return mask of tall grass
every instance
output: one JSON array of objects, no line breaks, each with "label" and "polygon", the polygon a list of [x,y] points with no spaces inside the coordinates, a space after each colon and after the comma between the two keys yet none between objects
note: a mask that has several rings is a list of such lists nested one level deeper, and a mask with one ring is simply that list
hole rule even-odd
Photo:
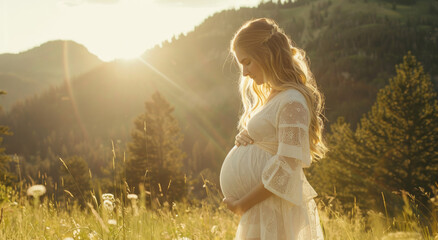
[{"label": "tall grass", "polygon": [[[233,239],[238,223],[239,217],[231,213],[220,203],[221,199],[217,189],[209,189],[208,198],[196,204],[191,204],[184,202],[173,203],[173,205],[156,203],[153,208],[146,207],[147,192],[142,188],[138,199],[132,199],[122,205],[121,194],[113,199],[113,209],[108,209],[103,202],[96,201],[101,197],[94,196],[95,201],[82,208],[78,204],[69,205],[65,208],[43,196],[40,201],[34,201],[33,197],[20,197],[19,193],[10,188],[0,186],[0,194],[5,200],[0,206],[1,210],[0,221],[0,239],[173,239]],[[399,218],[388,218],[385,214],[371,211],[364,214],[359,208],[355,207],[345,214],[341,214],[334,200],[325,205],[320,200],[319,211],[321,221],[326,239],[381,239],[386,240],[395,239],[399,240],[428,239],[438,239],[430,229],[422,225],[420,220],[412,211],[410,203],[406,198],[405,207]],[[432,224],[437,224],[435,220]]]},{"label": "tall grass", "polygon": [[[25,196],[21,180],[20,186],[15,189],[0,184],[0,239],[60,239],[64,240],[79,239],[100,239],[105,240],[120,239],[159,239],[182,240],[233,239],[240,218],[228,210],[222,203],[222,198],[219,188],[203,177],[207,198],[200,201],[169,203],[160,201],[148,191],[140,186],[140,196],[130,194],[125,178],[126,173],[121,174],[121,180],[114,171],[114,185],[121,182],[113,193],[102,194],[100,188],[91,192],[91,201],[85,206],[79,206],[77,199],[73,203],[65,202],[58,202],[46,195]],[[320,200],[318,208],[325,239],[336,239],[372,240],[376,239],[389,240],[393,239],[402,240],[438,240],[437,230],[438,224],[436,219],[438,208],[438,200],[429,194],[432,205],[430,221],[425,223],[413,210],[415,202],[410,201],[408,193],[403,193],[404,207],[398,217],[389,217],[387,212],[383,213],[372,211],[364,212],[356,206],[346,212],[342,209],[342,204],[334,198],[326,197],[327,201]],[[113,170],[115,171],[116,156],[113,146]],[[438,196],[438,184],[434,189],[433,196]],[[84,199],[87,194],[81,192],[79,198]],[[61,160],[66,169],[70,172],[67,164]],[[382,200],[386,206],[385,198],[382,193]],[[124,156],[122,161],[122,165],[126,162]],[[80,188],[76,182],[76,188]]]}]

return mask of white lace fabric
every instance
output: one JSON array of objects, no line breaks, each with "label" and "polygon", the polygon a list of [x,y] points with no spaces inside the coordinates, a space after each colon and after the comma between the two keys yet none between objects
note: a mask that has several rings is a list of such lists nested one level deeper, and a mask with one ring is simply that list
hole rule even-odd
[{"label": "white lace fabric", "polygon": [[[298,100],[294,99],[287,99],[280,107],[278,111],[277,122],[278,149],[276,154],[270,159],[263,172],[262,177],[262,181],[266,189],[295,205],[302,205],[310,198],[316,196],[315,192],[309,189],[306,193],[303,190],[306,180],[302,168],[310,166],[311,160],[308,131],[310,120],[309,112],[306,105]],[[306,188],[311,186],[306,184]],[[311,193],[311,196],[306,195]]]},{"label": "white lace fabric", "polygon": [[302,169],[311,165],[311,158],[309,140],[309,127],[310,117],[306,101],[303,95],[295,89],[289,89],[278,94],[250,119],[248,125],[248,133],[254,140],[255,145],[236,147],[227,155],[221,170],[221,187],[225,197],[230,196],[239,199],[259,184],[263,183],[265,188],[273,193],[272,196],[251,208],[242,216],[236,233],[235,240],[318,240],[323,239],[317,208],[313,199],[317,194],[308,182]]}]

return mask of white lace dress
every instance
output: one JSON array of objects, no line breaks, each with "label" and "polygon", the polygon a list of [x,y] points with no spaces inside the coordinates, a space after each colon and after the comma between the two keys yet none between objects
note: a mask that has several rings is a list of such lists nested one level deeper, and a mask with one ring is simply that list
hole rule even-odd
[{"label": "white lace dress", "polygon": [[252,116],[248,124],[248,133],[254,140],[254,144],[246,146],[235,147],[229,152],[222,165],[220,176],[220,184],[224,196],[239,199],[244,196],[259,184],[263,183],[265,188],[272,192],[272,196],[256,205],[243,214],[239,223],[235,238],[235,240],[304,240],[323,239],[317,208],[313,199],[317,194],[308,182],[303,172],[303,167],[309,167],[311,163],[308,130],[310,117],[305,98],[301,93],[294,89],[290,89],[279,93]]}]

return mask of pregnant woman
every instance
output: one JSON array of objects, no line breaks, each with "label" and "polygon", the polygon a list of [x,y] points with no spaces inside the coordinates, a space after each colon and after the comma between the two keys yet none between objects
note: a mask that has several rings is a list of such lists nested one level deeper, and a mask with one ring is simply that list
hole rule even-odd
[{"label": "pregnant woman", "polygon": [[317,208],[313,199],[317,194],[308,182],[303,172],[303,168],[309,167],[313,159],[322,158],[326,150],[321,134],[323,127],[321,116],[323,100],[309,67],[303,50],[293,46],[291,41],[273,20],[263,18],[246,22],[235,35],[231,43],[231,51],[239,63],[242,73],[240,88],[243,105],[243,112],[238,125],[240,132],[236,138],[236,145],[228,154],[222,165],[220,176],[221,189],[225,197],[224,202],[230,210],[241,216],[235,239],[256,240],[298,240],[323,239]]}]

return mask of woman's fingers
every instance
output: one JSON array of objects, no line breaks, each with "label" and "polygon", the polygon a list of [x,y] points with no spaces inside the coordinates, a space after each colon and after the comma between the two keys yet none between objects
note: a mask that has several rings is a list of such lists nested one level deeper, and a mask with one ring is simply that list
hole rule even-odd
[{"label": "woman's fingers", "polygon": [[252,144],[253,142],[253,140],[249,135],[247,131],[248,130],[246,130],[242,131],[242,132],[238,134],[238,138],[243,142],[249,144],[247,143]]},{"label": "woman's fingers", "polygon": [[253,143],[253,139],[247,135],[243,135],[243,133],[240,137],[240,139],[246,143],[251,144]]},{"label": "woman's fingers", "polygon": [[253,144],[254,140],[249,136],[246,130],[241,132],[236,136],[236,138],[235,145],[238,146],[242,145],[246,146],[248,144]]}]

